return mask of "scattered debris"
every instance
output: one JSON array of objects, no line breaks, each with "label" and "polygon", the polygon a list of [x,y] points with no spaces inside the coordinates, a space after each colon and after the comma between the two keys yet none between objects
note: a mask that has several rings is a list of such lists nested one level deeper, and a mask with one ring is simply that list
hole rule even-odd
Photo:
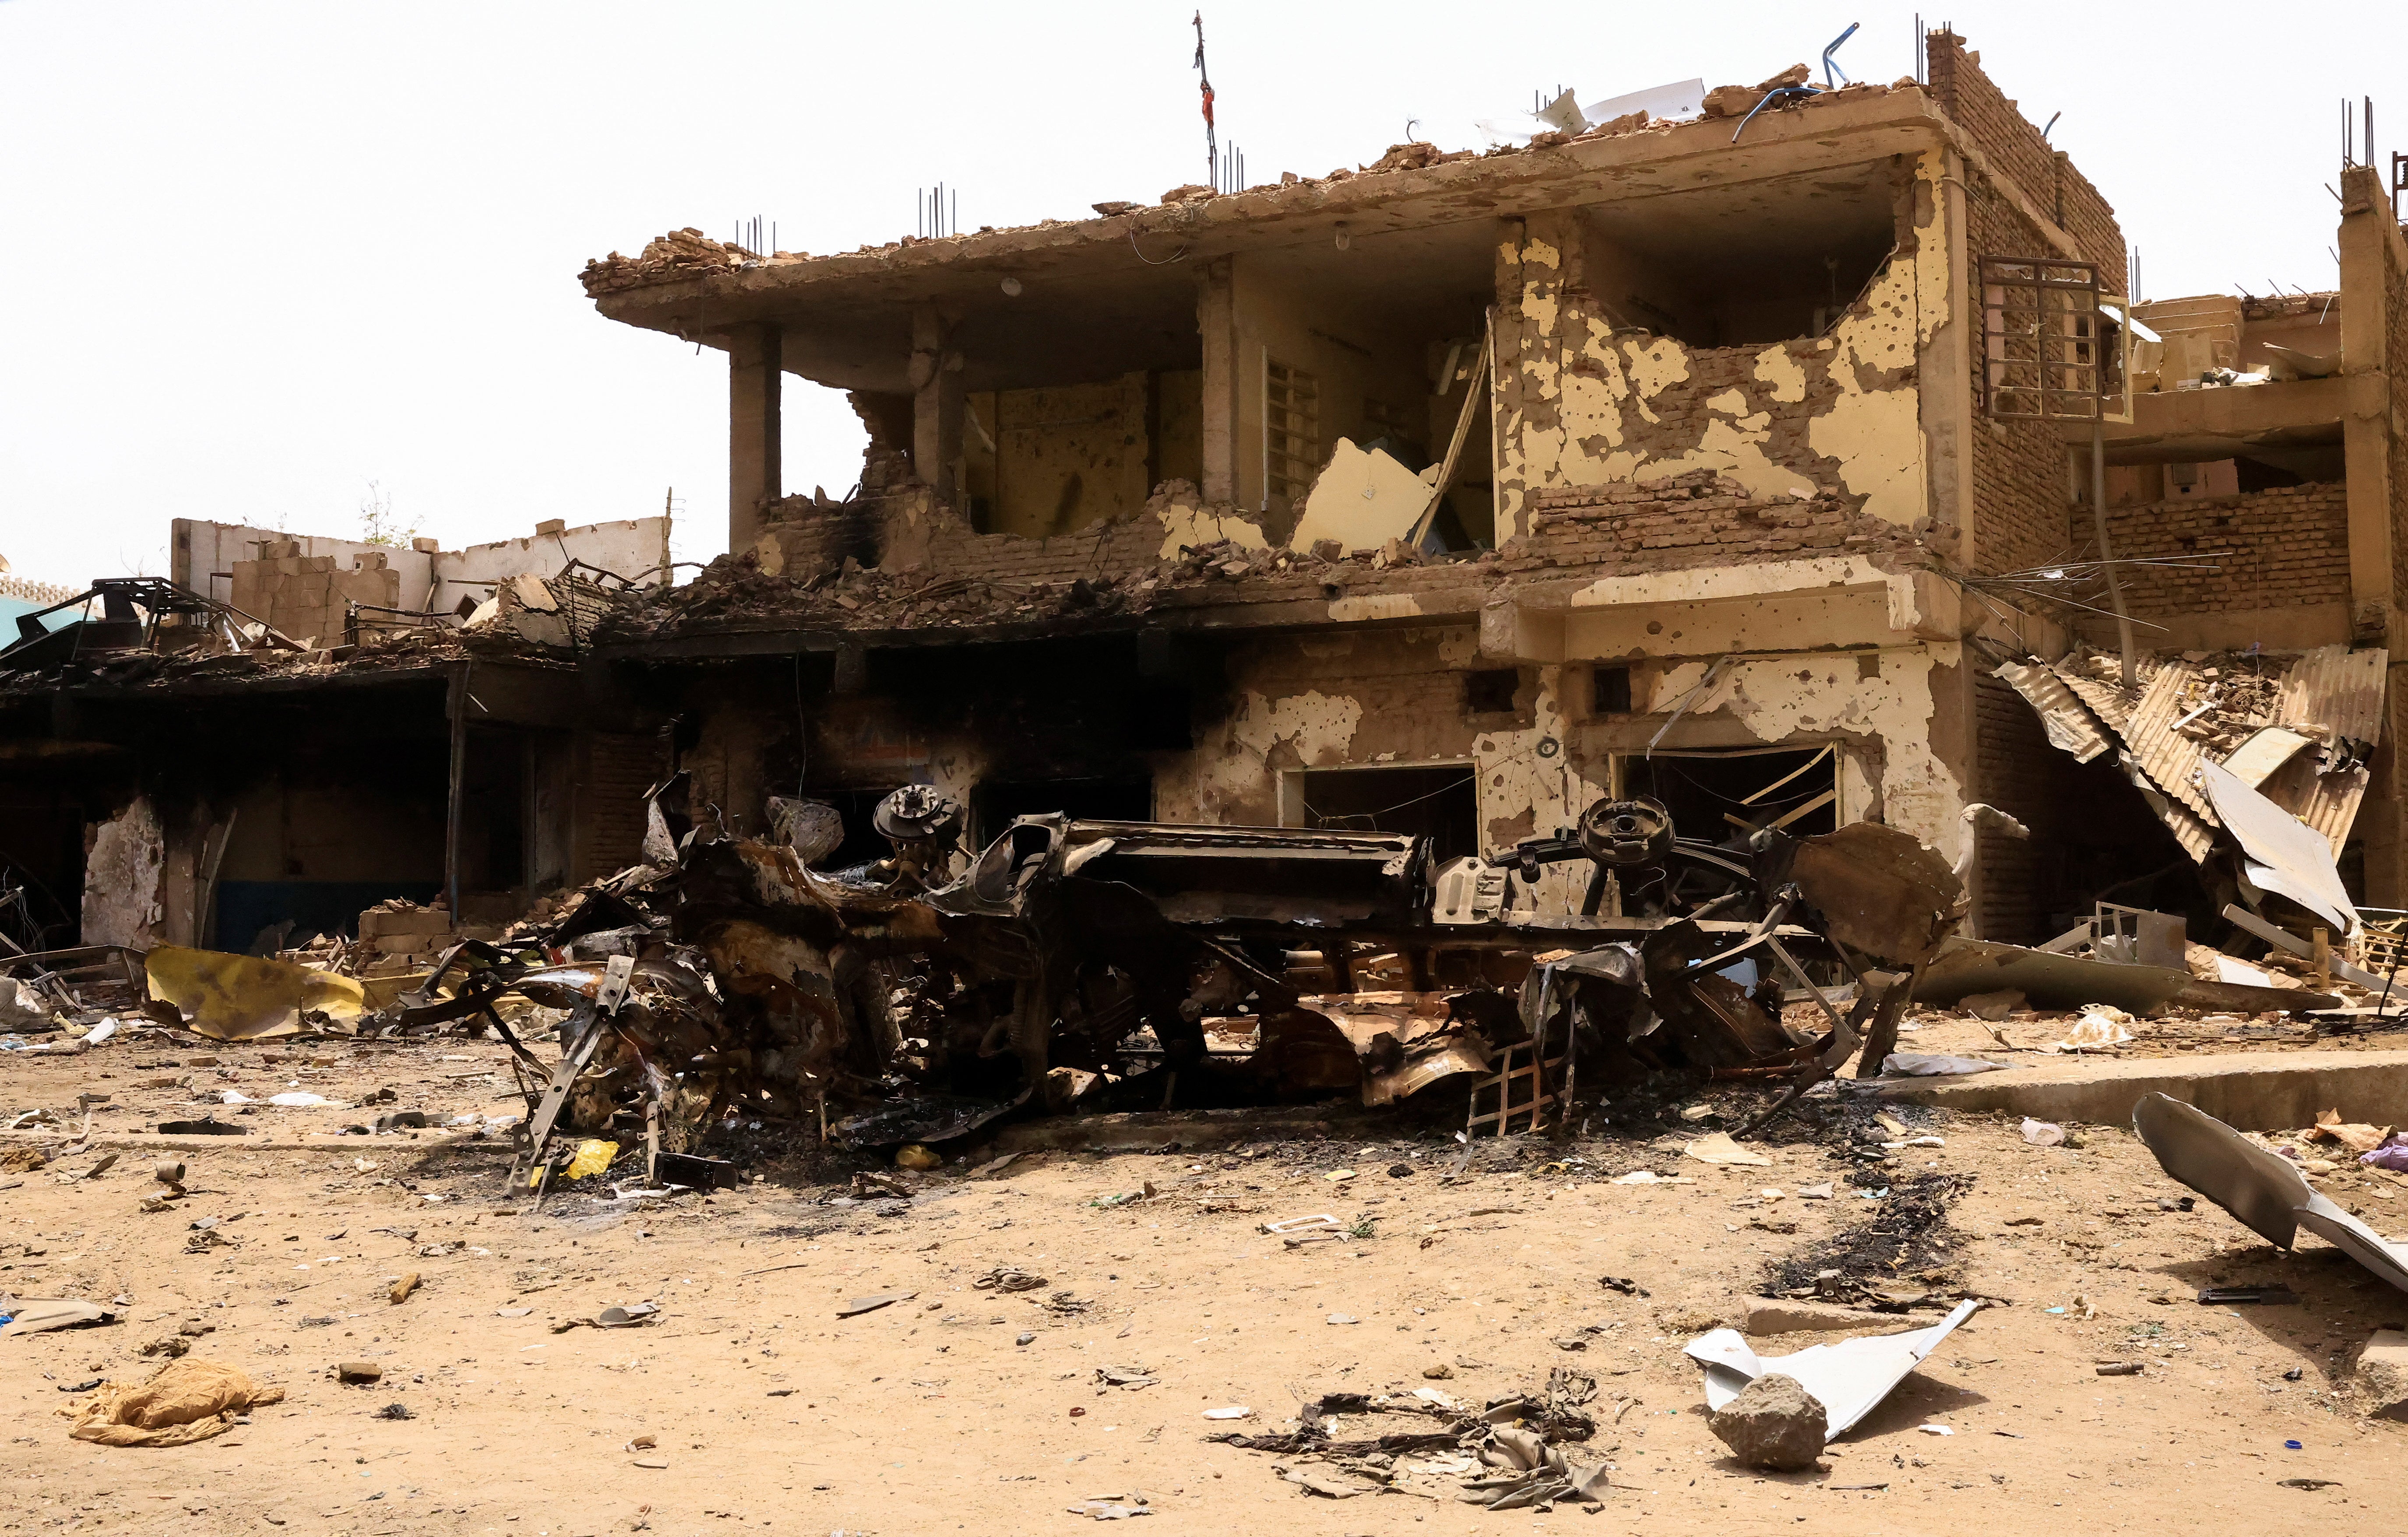
[{"label": "scattered debris", "polygon": [[917,1297],[917,1290],[869,1295],[847,1300],[837,1311],[837,1316],[841,1318],[853,1316],[876,1311],[901,1301],[910,1300]]},{"label": "scattered debris", "polygon": [[282,1401],[286,1394],[281,1386],[260,1385],[239,1370],[222,1363],[189,1357],[170,1364],[136,1387],[106,1383],[74,1413],[73,1438],[110,1446],[174,1446],[208,1439],[233,1428],[238,1417],[251,1409]]},{"label": "scattered debris", "polygon": [[2306,1226],[2392,1286],[2408,1291],[2408,1246],[2389,1243],[2332,1200],[2313,1189],[2296,1164],[2258,1145],[2200,1110],[2160,1093],[2144,1095],[2134,1109],[2133,1128],[2171,1177],[2207,1197],[2280,1250],[2292,1248],[2298,1227]]},{"label": "scattered debris", "polygon": [[1971,1299],[1958,1303],[1940,1324],[1905,1333],[1861,1337],[1832,1344],[1822,1344],[1784,1357],[1758,1357],[1736,1330],[1721,1328],[1691,1343],[1684,1351],[1703,1368],[1709,1409],[1719,1412],[1760,1375],[1776,1371],[1793,1379],[1828,1412],[1829,1437],[1842,1434],[1871,1410],[1982,1303]]}]

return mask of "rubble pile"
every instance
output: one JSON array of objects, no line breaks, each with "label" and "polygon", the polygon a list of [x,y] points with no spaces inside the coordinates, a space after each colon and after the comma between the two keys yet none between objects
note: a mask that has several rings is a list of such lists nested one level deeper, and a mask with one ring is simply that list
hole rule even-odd
[{"label": "rubble pile", "polygon": [[648,284],[680,280],[706,274],[732,269],[758,257],[739,247],[716,241],[691,226],[653,237],[632,260],[613,250],[606,258],[589,261],[580,277],[589,296]]},{"label": "rubble pile", "polygon": [[[1168,209],[1191,219],[1203,206],[1234,203],[1275,214],[1289,211],[1289,199],[1362,177],[1420,172],[1467,163],[1490,162],[1584,141],[1671,130],[1680,124],[1636,110],[1593,125],[1576,117],[1570,128],[1547,128],[1520,142],[1498,142],[1484,150],[1441,151],[1425,140],[1394,144],[1371,163],[1334,168],[1319,178],[1283,172],[1277,180],[1228,194],[1203,183],[1181,184],[1163,193],[1152,208],[1122,199],[1093,204],[1096,220],[1045,219],[1006,230],[983,225],[972,235],[907,236],[817,260],[888,255],[934,244],[952,245],[975,237],[1021,235]],[[736,244],[717,242],[691,226],[655,237],[632,259],[616,251],[586,263],[579,277],[589,297],[705,277],[755,266],[780,266],[814,261],[806,251],[756,253]],[[1744,119],[1751,111],[1793,112],[1902,89],[1926,89],[1909,77],[1888,86],[1850,80],[1829,90],[1807,85],[1809,67],[1800,64],[1755,86],[1725,85],[1704,94],[1703,119]],[[1178,228],[1175,220],[1157,227]]]},{"label": "rubble pile", "polygon": [[[847,554],[835,567],[808,570],[747,551],[715,559],[689,583],[645,593],[615,607],[595,623],[595,639],[622,643],[755,619],[775,618],[782,624],[852,629],[968,627],[1022,623],[1070,625],[1143,615],[1168,592],[1241,582],[1290,582],[1302,593],[1366,571],[1432,564],[1434,559],[1393,539],[1383,549],[1345,553],[1335,539],[1304,551],[1262,547],[1223,539],[1189,545],[1141,575],[1100,573],[1069,581],[1011,582],[981,577],[954,577],[923,567],[890,572]],[[1451,558],[1487,561],[1498,557],[1481,551]],[[774,527],[763,544],[773,545],[780,536]]]}]

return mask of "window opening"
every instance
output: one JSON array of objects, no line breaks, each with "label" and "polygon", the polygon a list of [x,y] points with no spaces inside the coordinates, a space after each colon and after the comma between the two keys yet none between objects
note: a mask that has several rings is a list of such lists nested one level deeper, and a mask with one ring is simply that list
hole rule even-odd
[{"label": "window opening", "polygon": [[1479,714],[1510,713],[1515,709],[1515,697],[1520,682],[1520,671],[1515,668],[1491,668],[1471,671],[1465,674],[1465,708],[1469,713]]},{"label": "window opening", "polygon": [[1321,464],[1317,380],[1312,373],[1267,359],[1265,395],[1266,456],[1265,495],[1291,505],[1301,498]]},{"label": "window opening", "polygon": [[1307,770],[1300,772],[1304,825],[1312,827],[1407,834],[1429,838],[1437,862],[1480,854],[1475,768],[1469,763]]},{"label": "window opening", "polygon": [[1838,825],[1841,756],[1834,743],[1799,749],[1656,751],[1650,756],[1623,759],[1625,795],[1645,795],[1661,801],[1671,813],[1678,835],[1739,849],[1756,831],[1774,827],[1797,838],[1834,831]]},{"label": "window opening", "polygon": [[1626,714],[1633,711],[1631,673],[1627,667],[1597,667],[1592,673],[1593,712],[1599,714]]},{"label": "window opening", "polygon": [[2102,293],[2096,265],[2053,258],[1985,257],[1981,258],[1985,412],[1995,419],[2084,421],[2128,418],[2128,403],[2124,400],[2126,327],[2120,324],[2123,298]]}]

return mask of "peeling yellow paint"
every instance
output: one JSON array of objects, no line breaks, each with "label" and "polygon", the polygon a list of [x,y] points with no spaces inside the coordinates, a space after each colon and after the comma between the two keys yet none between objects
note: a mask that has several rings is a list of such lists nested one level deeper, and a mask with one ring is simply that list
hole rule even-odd
[{"label": "peeling yellow paint", "polygon": [[[1932,670],[1957,663],[1958,646],[1940,645],[1882,650],[1876,678],[1859,678],[1856,654],[1809,654],[1742,661],[1722,667],[1711,689],[1687,704],[1689,718],[1725,711],[1758,740],[1770,743],[1836,735],[1880,740],[1878,804],[1843,796],[1842,821],[1876,817],[1945,851],[1956,847],[1965,790],[1931,747]],[[1655,681],[1647,704],[1650,712],[1668,713],[1700,686],[1713,663],[1688,662],[1666,668]],[[1853,751],[1846,754],[1860,783],[1869,764]]]},{"label": "peeling yellow paint", "polygon": [[[1634,337],[1615,338],[1614,347],[1622,354],[1632,389],[1643,409],[1646,402],[1671,386],[1685,381],[1693,369],[1688,348],[1670,337],[1656,337],[1641,347]],[[1651,410],[1644,413],[1651,422],[1656,419]]]},{"label": "peeling yellow paint", "polygon": [[[1484,853],[1506,840],[1508,827],[1526,816],[1529,826],[1541,833],[1571,824],[1589,803],[1610,793],[1609,786],[1586,781],[1571,765],[1565,746],[1568,732],[1560,700],[1561,668],[1541,667],[1532,723],[1528,727],[1483,733],[1474,754],[1478,822]],[[1577,911],[1585,883],[1587,867],[1548,866],[1537,888],[1539,906],[1555,911]],[[1516,878],[1516,899],[1529,899]]]},{"label": "peeling yellow paint", "polygon": [[1911,388],[1875,393],[1845,391],[1835,399],[1830,409],[1808,423],[1808,442],[1815,452],[1840,460],[1842,482],[1850,493],[1865,496],[1864,514],[1906,526],[1923,516],[1928,501],[1928,479],[1924,472],[1917,397]]},{"label": "peeling yellow paint", "polygon": [[1262,550],[1270,546],[1258,524],[1237,515],[1216,516],[1202,509],[1174,503],[1156,511],[1167,530],[1157,558],[1175,558],[1182,545],[1197,546],[1226,539],[1241,550]]},{"label": "peeling yellow paint", "polygon": [[1772,400],[1784,403],[1800,403],[1806,397],[1806,378],[1803,366],[1784,344],[1775,344],[1758,354],[1755,372],[1757,380],[1770,387]]},{"label": "peeling yellow paint", "polygon": [[1362,718],[1362,705],[1354,697],[1312,692],[1272,699],[1251,692],[1245,697],[1245,706],[1231,725],[1231,739],[1240,746],[1268,757],[1274,750],[1283,746],[1294,752],[1305,766],[1342,763]]}]

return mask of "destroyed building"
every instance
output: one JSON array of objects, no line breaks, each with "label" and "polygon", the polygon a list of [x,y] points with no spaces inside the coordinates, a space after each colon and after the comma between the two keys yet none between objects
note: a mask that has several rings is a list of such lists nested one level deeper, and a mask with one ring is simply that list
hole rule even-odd
[{"label": "destroyed building", "polygon": [[[1957,37],[1931,37],[1928,84],[1714,91],[1695,121],[1619,120],[1486,155],[1402,144],[1371,165],[1221,195],[1197,185],[1076,220],[824,255],[750,252],[681,231],[588,267],[602,313],[729,352],[731,530],[737,561],[652,608],[608,653],[677,687],[699,794],[752,828],[773,792],[865,808],[896,783],[932,782],[970,806],[973,847],[1025,811],[1207,824],[1376,827],[1431,835],[1441,861],[1552,833],[1600,797],[1654,796],[1694,838],[1884,820],[1956,856],[1969,804],[1990,801],[2039,831],[2028,842],[1983,834],[1969,931],[2034,941],[2171,846],[2113,766],[2062,762],[1996,668],[2004,659],[2065,656],[2089,616],[2031,573],[2088,553],[2094,541],[2074,470],[2088,431],[1986,413],[1983,260],[2005,255],[2086,262],[2107,294],[2126,292],[2124,243],[2105,197],[2008,102]],[[2136,588],[2136,613],[2218,604],[2218,636],[2249,637],[2252,609],[2281,609],[2283,647],[2351,642],[2389,588],[2306,615],[2291,568],[2255,550],[2209,595]],[[858,489],[792,496],[780,478],[779,383],[788,373],[849,391],[871,440]],[[2149,418],[2115,428],[2118,495],[2136,495],[2124,459],[2201,448],[2136,436]],[[2143,632],[2182,645],[2229,643],[2196,627]],[[1578,895],[1570,875],[1538,899],[1560,907]],[[2370,890],[2393,889],[2386,842]]]},{"label": "destroyed building", "polygon": [[[1673,111],[1583,116],[1487,152],[1400,144],[1369,165],[1232,192],[1191,185],[1082,218],[819,255],[743,250],[684,229],[587,265],[582,282],[603,315],[729,355],[729,555],[673,584],[660,520],[563,531],[448,556],[179,523],[173,582],[97,584],[101,615],[0,654],[14,857],[50,902],[40,942],[272,951],[312,933],[346,936],[402,973],[629,866],[680,872],[594,888],[552,949],[598,923],[698,945],[727,989],[779,971],[867,1042],[845,1069],[866,1086],[936,1014],[1042,1070],[1048,1028],[1111,1044],[1143,1013],[1163,1047],[1249,998],[1257,1024],[1303,998],[1381,993],[1407,1016],[1443,989],[1518,988],[1539,956],[1694,917],[1713,943],[1802,938],[1767,851],[1870,822],[1910,836],[1963,883],[1912,946],[1847,939],[1824,973],[1929,958],[1941,937],[2036,944],[2111,902],[2189,914],[2194,938],[2284,887],[2249,807],[2321,836],[2331,880],[2298,900],[2339,937],[2401,887],[2386,698],[2399,452],[2386,358],[2408,251],[2372,168],[2346,171],[2341,291],[2309,300],[2129,302],[2124,242],[2105,198],[1945,30],[1928,36],[1925,80],[1813,86],[1805,65]],[[786,375],[847,391],[869,441],[856,485],[788,495],[779,410]],[[1681,1055],[1690,1067],[1802,1059],[1769,1001],[1699,1005],[1741,1040]],[[999,955],[1080,931],[1120,992],[1071,1001]],[[1081,871],[1144,893],[1152,917],[1048,909]],[[1151,976],[1119,952],[1169,922],[1197,974]],[[943,986],[905,1009],[884,963],[936,964]],[[1752,984],[1831,1003],[1769,951]],[[769,1075],[820,1084],[838,1052],[815,1045]],[[1692,986],[1704,952],[1656,949],[1646,965]]]}]

